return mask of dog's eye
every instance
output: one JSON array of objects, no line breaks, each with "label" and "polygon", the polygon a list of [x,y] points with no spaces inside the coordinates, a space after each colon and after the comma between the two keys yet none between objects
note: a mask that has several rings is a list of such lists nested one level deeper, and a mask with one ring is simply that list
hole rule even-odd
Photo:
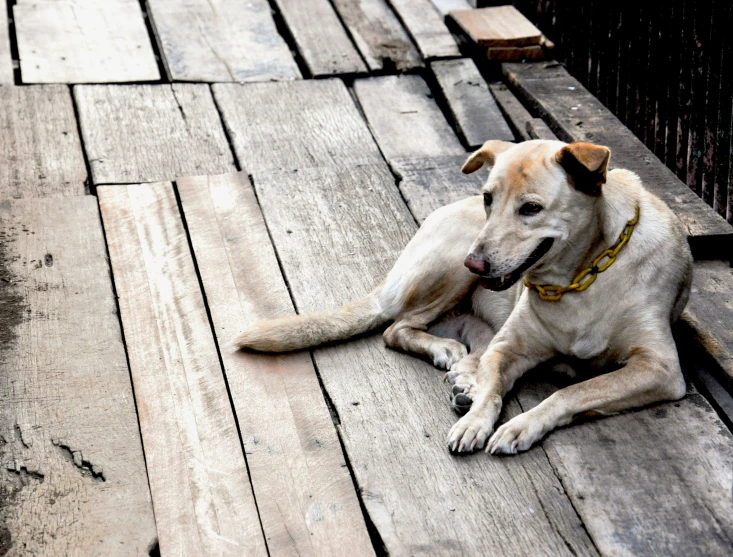
[{"label": "dog's eye", "polygon": [[493,201],[493,197],[491,193],[487,192],[486,191],[483,195],[484,199],[484,203],[486,207],[490,207],[491,206]]},{"label": "dog's eye", "polygon": [[530,216],[535,215],[542,211],[543,209],[542,205],[533,202],[529,202],[522,205],[519,210],[519,214],[523,216]]}]

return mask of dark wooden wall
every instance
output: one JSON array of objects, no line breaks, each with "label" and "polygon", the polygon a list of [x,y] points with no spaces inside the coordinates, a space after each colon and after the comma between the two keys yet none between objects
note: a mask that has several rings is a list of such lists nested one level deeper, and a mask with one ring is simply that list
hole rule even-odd
[{"label": "dark wooden wall", "polygon": [[645,0],[612,2],[592,0],[515,0],[514,5],[536,24],[558,47],[557,58],[656,153],[692,189],[733,224],[733,168],[731,151],[733,146],[733,2],[729,0],[672,0],[661,4]]}]

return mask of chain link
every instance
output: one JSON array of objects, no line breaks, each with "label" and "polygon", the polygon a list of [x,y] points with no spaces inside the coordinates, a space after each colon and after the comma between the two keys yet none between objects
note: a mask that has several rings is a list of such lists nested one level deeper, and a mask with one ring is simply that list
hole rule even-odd
[{"label": "chain link", "polygon": [[590,286],[596,279],[598,274],[608,269],[616,260],[618,254],[628,242],[639,219],[640,213],[640,207],[637,205],[634,219],[628,221],[617,241],[611,248],[607,249],[602,253],[593,261],[592,266],[583,270],[577,274],[570,285],[564,287],[551,285],[540,285],[531,283],[525,279],[525,286],[538,292],[539,297],[543,300],[550,301],[555,301],[560,300],[565,293],[572,291],[582,292]]}]

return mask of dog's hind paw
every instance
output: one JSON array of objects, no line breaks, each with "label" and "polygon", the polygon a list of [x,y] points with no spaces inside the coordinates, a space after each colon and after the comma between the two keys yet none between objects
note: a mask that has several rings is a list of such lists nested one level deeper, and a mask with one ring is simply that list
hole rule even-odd
[{"label": "dog's hind paw", "polygon": [[465,345],[457,341],[450,339],[440,339],[440,342],[436,342],[432,348],[432,357],[434,366],[440,369],[449,370],[469,353]]}]

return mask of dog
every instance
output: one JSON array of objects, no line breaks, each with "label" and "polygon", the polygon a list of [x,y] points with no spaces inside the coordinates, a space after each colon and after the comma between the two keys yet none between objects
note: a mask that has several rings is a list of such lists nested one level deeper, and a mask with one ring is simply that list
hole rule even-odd
[{"label": "dog", "polygon": [[[484,165],[492,167],[480,194],[436,210],[425,221],[384,280],[369,295],[340,308],[260,322],[238,336],[233,344],[241,349],[266,352],[294,351],[353,337],[390,323],[383,335],[388,347],[428,358],[436,367],[446,370],[445,379],[452,385],[452,405],[462,415],[447,435],[448,450],[458,454],[483,449],[493,454],[513,454],[526,450],[552,430],[582,416],[605,415],[685,396],[686,388],[670,326],[688,303],[692,274],[692,256],[679,220],[662,201],[647,191],[636,174],[622,169],[608,170],[610,149],[595,144],[537,140],[517,144],[491,140],[469,156],[461,171],[472,174]],[[524,373],[561,355],[586,361],[599,370],[614,369],[559,390],[532,409],[495,428],[504,397]]]}]

